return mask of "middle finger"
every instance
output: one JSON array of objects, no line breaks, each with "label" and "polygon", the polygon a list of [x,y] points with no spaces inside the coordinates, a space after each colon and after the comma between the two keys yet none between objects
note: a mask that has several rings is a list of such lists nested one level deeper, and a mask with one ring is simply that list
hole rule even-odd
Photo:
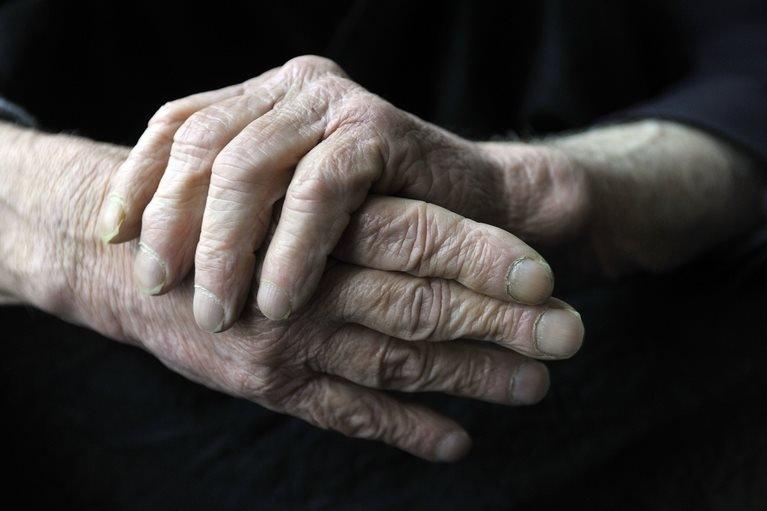
[{"label": "middle finger", "polygon": [[326,291],[330,296],[320,298],[331,300],[333,319],[343,323],[356,323],[385,334],[407,340],[418,341],[445,341],[465,338],[489,341],[531,357],[542,359],[561,359],[571,357],[580,347],[585,331],[579,314],[563,301],[551,299],[544,304],[534,306],[502,301],[473,292],[456,282],[435,278],[419,278],[404,274],[339,264],[328,272],[328,278],[337,284]]}]

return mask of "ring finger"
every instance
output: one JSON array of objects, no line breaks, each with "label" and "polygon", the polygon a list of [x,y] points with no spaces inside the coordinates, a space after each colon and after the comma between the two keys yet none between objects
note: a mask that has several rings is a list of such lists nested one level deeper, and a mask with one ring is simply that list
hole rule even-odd
[{"label": "ring finger", "polygon": [[358,325],[346,325],[324,344],[320,357],[314,360],[315,370],[338,376],[365,387],[410,392],[439,392],[508,405],[534,404],[545,396],[549,384],[548,371],[544,364],[504,349],[467,342],[444,343],[414,342],[400,340]]}]

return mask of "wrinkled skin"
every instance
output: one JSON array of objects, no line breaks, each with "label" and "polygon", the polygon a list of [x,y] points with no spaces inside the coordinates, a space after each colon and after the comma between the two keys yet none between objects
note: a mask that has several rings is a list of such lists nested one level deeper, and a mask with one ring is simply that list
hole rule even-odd
[{"label": "wrinkled skin", "polygon": [[[545,367],[525,357],[550,358],[568,356],[577,349],[583,332],[580,320],[562,304],[522,305],[508,284],[515,253],[535,259],[535,252],[509,233],[475,225],[445,209],[394,199],[371,198],[353,212],[332,257],[339,260],[319,281],[319,293],[285,321],[271,322],[258,315],[256,306],[244,300],[242,321],[216,336],[195,327],[189,302],[194,290],[176,266],[170,280],[175,288],[156,298],[135,293],[131,275],[136,243],[105,247],[96,242],[95,214],[101,209],[114,170],[126,160],[110,188],[125,184],[124,212],[109,205],[102,211],[121,227],[109,237],[116,242],[139,235],[142,206],[154,198],[159,178],[178,185],[179,194],[192,190],[183,227],[194,231],[200,219],[211,174],[197,164],[215,152],[200,150],[174,171],[183,158],[170,158],[174,137],[183,141],[195,112],[222,99],[219,92],[179,100],[161,110],[133,152],[71,137],[45,135],[0,125],[0,301],[30,303],[116,338],[139,344],[176,370],[204,384],[351,435],[379,439],[428,459],[455,460],[468,449],[468,437],[456,424],[423,409],[397,403],[378,388],[430,389],[499,402],[526,403],[541,398],[547,385]],[[674,124],[653,121],[603,128],[550,141],[555,148],[517,144],[464,142],[402,113],[394,115],[417,127],[399,140],[446,140],[443,151],[421,151],[401,190],[421,190],[431,202],[480,221],[491,222],[529,241],[562,248],[567,241],[587,249],[573,267],[616,275],[639,269],[662,270],[675,266],[757,223],[762,182],[753,161],[709,134]],[[173,227],[173,207],[167,207],[168,216],[158,215],[157,234]],[[158,236],[158,240],[189,243],[193,254],[197,236]],[[495,343],[434,342],[430,340],[479,337]],[[540,318],[544,307],[560,319],[552,324]],[[187,171],[194,168],[199,186],[188,187]],[[550,292],[550,286],[528,286],[541,297]],[[150,206],[143,220],[153,222]],[[290,66],[307,65],[301,58]]]},{"label": "wrinkled skin", "polygon": [[[61,135],[52,136],[0,125],[5,151],[0,151],[7,178],[1,184],[0,288],[22,303],[29,303],[117,339],[143,347],[174,370],[202,384],[351,436],[381,440],[429,460],[454,461],[467,452],[471,442],[465,431],[453,421],[417,405],[402,403],[381,390],[435,391],[511,405],[535,403],[547,392],[548,378],[545,366],[531,358],[549,359],[570,357],[582,342],[583,328],[579,315],[562,302],[551,299],[538,306],[515,303],[504,292],[510,253],[523,248],[515,237],[495,227],[479,224],[433,205],[401,198],[371,197],[353,216],[337,250],[356,264],[333,262],[322,278],[317,296],[288,320],[272,321],[262,316],[253,302],[246,303],[242,319],[228,331],[214,335],[196,327],[188,304],[193,290],[190,280],[165,295],[152,297],[137,293],[132,284],[131,270],[136,242],[105,247],[96,236],[96,214],[104,200],[111,175],[128,154],[124,149]],[[367,263],[400,271],[388,271],[361,267]]]},{"label": "wrinkled skin", "polygon": [[[449,461],[460,458],[469,447],[468,437],[455,423],[421,407],[397,401],[373,389],[391,389],[410,392],[436,391],[509,405],[535,403],[545,395],[548,383],[546,367],[519,354],[545,359],[570,357],[579,347],[584,331],[578,315],[562,302],[553,299],[545,305],[527,306],[478,294],[455,281],[438,278],[450,275],[462,280],[468,266],[462,267],[457,251],[460,247],[474,254],[495,249],[492,243],[502,244],[502,231],[477,224],[465,232],[479,233],[462,240],[455,215],[434,206],[398,198],[373,198],[356,214],[339,250],[348,249],[352,257],[364,262],[367,253],[395,267],[403,254],[406,265],[412,265],[412,254],[420,254],[419,273],[438,277],[420,278],[345,264],[333,264],[322,278],[318,295],[301,311],[288,320],[276,322],[263,318],[254,304],[247,305],[242,320],[226,332],[213,336],[188,323],[190,310],[182,305],[190,289],[186,285],[172,294],[174,306],[181,306],[172,315],[174,323],[140,335],[148,348],[170,366],[193,379],[255,401],[274,410],[290,413],[317,425],[352,436],[382,440],[427,459]],[[416,239],[392,252],[390,241],[410,239],[400,228],[413,225],[413,216],[422,218],[438,234],[449,223],[457,242],[431,254],[415,246],[434,242]],[[486,346],[460,341],[464,338],[483,339],[495,344]],[[474,283],[475,273],[468,274],[466,282]],[[543,350],[544,346],[556,348],[554,354]]]},{"label": "wrinkled skin", "polygon": [[[455,281],[438,278],[420,278],[345,264],[333,264],[321,279],[320,291],[300,313],[279,323],[262,317],[254,304],[247,305],[242,320],[226,332],[213,336],[186,322],[191,311],[183,305],[188,285],[173,294],[173,304],[182,306],[172,316],[175,320],[171,329],[164,323],[159,331],[143,333],[140,338],[153,340],[147,347],[171,367],[196,380],[348,435],[381,440],[428,459],[447,461],[458,459],[469,447],[468,437],[455,423],[419,406],[401,403],[373,389],[391,389],[410,392],[436,391],[509,405],[535,403],[544,396],[548,385],[547,368],[509,350],[540,359],[565,358],[579,348],[584,332],[578,315],[562,302],[553,299],[545,305],[527,306],[478,294]],[[455,226],[458,222],[451,213],[431,205],[397,198],[373,198],[356,214],[339,250],[348,249],[350,256],[364,262],[367,253],[395,267],[400,259],[410,266],[413,253],[420,254],[419,273],[463,279],[467,268],[460,267],[459,246],[473,254],[497,248],[481,248],[482,244],[502,242],[478,233],[464,239],[453,226],[457,242],[429,255],[415,245],[434,243],[425,239],[391,251],[390,241],[410,239],[400,227],[413,225],[413,216],[422,218],[434,232],[444,231],[444,223]],[[477,224],[465,232],[487,232],[503,239],[498,230]],[[489,340],[496,346],[468,344],[462,338]],[[542,350],[542,346],[555,346],[554,354]],[[475,272],[468,274],[467,282],[474,283]]]},{"label": "wrinkled skin", "polygon": [[[465,332],[488,330],[481,336],[496,337],[500,344],[534,352],[531,330],[543,307],[526,310],[505,307],[498,302],[488,306],[459,304],[460,297],[451,296],[448,285],[434,281],[383,279],[378,271],[335,265],[322,280],[328,289],[293,319],[275,323],[260,316],[252,305],[247,307],[243,319],[231,329],[214,337],[189,323],[189,310],[181,299],[188,297],[189,288],[179,289],[156,317],[144,323],[140,335],[145,347],[173,369],[190,378],[230,394],[250,399],[277,412],[289,413],[321,427],[333,429],[350,436],[380,440],[432,461],[453,461],[463,456],[471,445],[465,432],[454,422],[420,406],[405,404],[373,389],[394,389],[407,392],[436,391],[509,405],[533,404],[545,395],[548,385],[547,371],[543,365],[506,350],[456,341],[443,343],[427,342]],[[363,322],[381,328],[396,316],[406,326],[392,330],[401,338],[416,339],[408,342],[357,324]],[[376,311],[383,305],[392,317],[379,318]],[[450,313],[449,319],[436,319]]]},{"label": "wrinkled skin", "polygon": [[[173,101],[159,110],[115,179],[101,222],[102,235],[110,242],[126,241],[141,233],[141,248],[134,267],[138,286],[150,295],[166,292],[182,281],[194,264],[196,290],[193,309],[199,325],[211,331],[225,330],[234,323],[248,293],[255,266],[253,251],[263,245],[275,203],[284,197],[281,215],[261,269],[257,303],[266,317],[281,319],[300,309],[315,291],[327,260],[355,212],[370,192],[423,200],[476,220],[490,222],[525,238],[551,245],[576,235],[586,214],[587,191],[583,177],[560,152],[544,147],[483,144],[466,141],[400,110],[349,80],[338,66],[326,59],[308,56],[295,59],[242,84]],[[527,265],[535,284],[510,290],[516,301],[539,304],[548,297],[551,271],[538,254],[519,243],[539,267]]]}]

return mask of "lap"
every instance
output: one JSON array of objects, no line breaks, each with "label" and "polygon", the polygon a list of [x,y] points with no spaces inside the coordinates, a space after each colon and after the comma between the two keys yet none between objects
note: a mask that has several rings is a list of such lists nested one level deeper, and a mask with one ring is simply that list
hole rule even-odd
[{"label": "lap", "polygon": [[[394,506],[440,505],[444,509],[509,507],[547,509],[588,502],[591,507],[676,507],[683,502],[708,507],[755,507],[767,487],[767,422],[765,416],[767,303],[758,250],[729,260],[704,261],[664,277],[641,277],[620,284],[585,290],[567,297],[583,314],[588,336],[580,353],[570,361],[552,363],[552,392],[539,406],[512,408],[431,396],[419,396],[461,421],[475,438],[475,448],[466,460],[455,465],[431,465],[379,444],[350,440],[195,385],[170,372],[149,355],[30,309],[0,308],[3,325],[14,325],[2,344],[3,405],[6,412],[4,442],[18,477],[10,482],[11,494],[30,484],[46,490],[33,492],[31,497],[79,507],[223,509],[274,508],[388,509]],[[751,263],[746,279],[734,280],[733,273]]]}]

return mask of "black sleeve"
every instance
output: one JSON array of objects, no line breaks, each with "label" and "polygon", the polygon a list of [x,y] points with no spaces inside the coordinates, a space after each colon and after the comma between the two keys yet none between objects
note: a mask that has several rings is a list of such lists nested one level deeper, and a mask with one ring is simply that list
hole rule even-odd
[{"label": "black sleeve", "polygon": [[43,2],[35,1],[17,1],[0,4],[0,120],[30,126],[37,126],[35,118],[26,111],[18,102],[18,98],[13,98],[9,91],[12,78],[24,64],[24,56],[27,47],[34,44],[35,38],[39,35],[34,28],[34,19]]},{"label": "black sleeve", "polygon": [[[767,163],[767,3],[763,0],[729,0],[668,3],[672,26],[679,32],[680,47],[688,64],[684,77],[660,94],[619,114],[623,118],[662,118],[678,121],[709,131],[742,147]],[[652,37],[652,25],[648,31],[647,37]],[[668,48],[669,52],[679,51],[679,48]]]},{"label": "black sleeve", "polygon": [[36,125],[35,119],[21,107],[10,102],[1,97],[0,98],[0,120],[4,121],[8,121],[31,127]]}]

